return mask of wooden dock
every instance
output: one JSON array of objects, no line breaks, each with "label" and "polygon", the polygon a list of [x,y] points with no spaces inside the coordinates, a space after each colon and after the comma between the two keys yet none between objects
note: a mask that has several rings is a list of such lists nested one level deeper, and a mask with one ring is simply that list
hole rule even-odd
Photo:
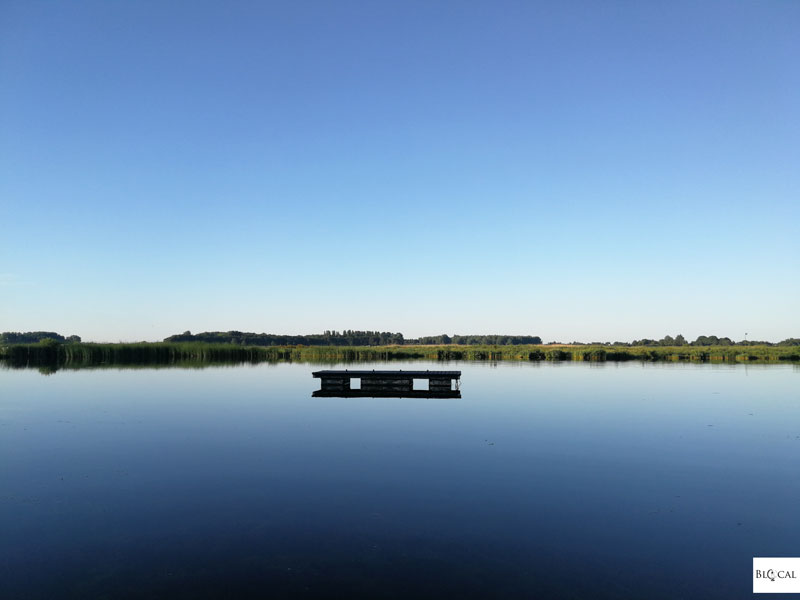
[{"label": "wooden dock", "polygon": [[[312,396],[347,397],[406,397],[447,398],[460,397],[460,371],[431,371],[347,370],[327,370],[312,372],[313,377],[321,379],[321,389],[314,392]],[[414,389],[414,379],[427,380],[428,389]],[[350,382],[354,379],[360,380],[360,388],[353,388]]]}]

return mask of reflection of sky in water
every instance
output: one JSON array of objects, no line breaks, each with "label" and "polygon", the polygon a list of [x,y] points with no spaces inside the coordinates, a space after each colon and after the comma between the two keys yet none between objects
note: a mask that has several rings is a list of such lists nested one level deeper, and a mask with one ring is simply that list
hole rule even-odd
[{"label": "reflection of sky in water", "polygon": [[[238,368],[62,371],[45,378],[35,371],[1,371],[0,428],[0,595],[33,597],[244,596],[355,597],[428,595],[589,597],[750,597],[752,556],[798,555],[800,488],[800,409],[797,367],[786,366],[644,365],[414,363],[415,368],[462,369],[462,399],[311,398],[318,384],[309,365],[246,366]],[[410,368],[392,362],[374,368]]]}]

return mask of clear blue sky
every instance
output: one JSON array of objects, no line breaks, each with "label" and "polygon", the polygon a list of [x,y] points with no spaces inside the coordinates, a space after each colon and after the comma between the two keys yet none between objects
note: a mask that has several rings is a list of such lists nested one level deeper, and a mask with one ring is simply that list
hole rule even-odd
[{"label": "clear blue sky", "polygon": [[709,2],[288,1],[284,2],[23,2],[0,1],[0,330],[54,330],[95,340],[155,340],[186,329],[308,333],[331,329],[399,330],[408,336],[448,333],[519,333],[562,341],[621,340],[681,333],[777,340],[800,333],[800,2]]}]

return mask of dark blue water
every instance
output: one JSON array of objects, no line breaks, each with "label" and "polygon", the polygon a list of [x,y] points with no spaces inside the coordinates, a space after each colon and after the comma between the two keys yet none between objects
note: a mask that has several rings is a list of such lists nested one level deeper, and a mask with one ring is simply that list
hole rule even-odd
[{"label": "dark blue water", "polygon": [[790,366],[643,365],[415,363],[413,367],[394,363],[373,368],[457,368],[463,370],[461,399],[311,398],[319,384],[307,364],[226,368],[61,371],[46,377],[33,370],[0,372],[0,596],[5,598],[751,598],[752,556],[800,556],[800,370]]}]

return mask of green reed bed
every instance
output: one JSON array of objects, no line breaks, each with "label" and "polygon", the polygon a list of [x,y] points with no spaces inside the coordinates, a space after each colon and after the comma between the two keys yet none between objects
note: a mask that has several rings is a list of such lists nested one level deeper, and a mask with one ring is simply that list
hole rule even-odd
[{"label": "green reed bed", "polygon": [[525,346],[465,347],[445,346],[436,348],[436,358],[443,360],[449,359],[480,360],[579,361],[595,362],[635,360],[653,362],[759,362],[764,363],[800,361],[800,348],[790,346],[715,346],[695,347],[685,346],[663,347],[587,345],[571,346]]},{"label": "green reed bed", "polygon": [[50,364],[86,366],[108,364],[124,365],[149,364],[172,364],[180,362],[217,363],[261,362],[271,360],[283,360],[286,354],[279,348],[266,348],[246,347],[223,344],[173,343],[128,343],[110,344],[78,343],[72,344],[40,343],[38,344],[14,345],[5,348],[5,358],[12,365],[33,365]]},{"label": "green reed bed", "polygon": [[0,355],[10,366],[33,366],[54,365],[74,368],[105,365],[182,365],[227,364],[289,361],[325,364],[353,362],[406,360],[549,361],[584,361],[595,362],[635,360],[653,362],[754,362],[761,363],[800,362],[800,348],[796,346],[684,346],[664,347],[588,345],[558,346],[534,345],[476,346],[450,345],[346,347],[328,346],[245,346],[230,344],[191,342],[129,343],[106,344],[94,343],[61,343],[48,340],[35,344],[17,344],[0,348]]}]

